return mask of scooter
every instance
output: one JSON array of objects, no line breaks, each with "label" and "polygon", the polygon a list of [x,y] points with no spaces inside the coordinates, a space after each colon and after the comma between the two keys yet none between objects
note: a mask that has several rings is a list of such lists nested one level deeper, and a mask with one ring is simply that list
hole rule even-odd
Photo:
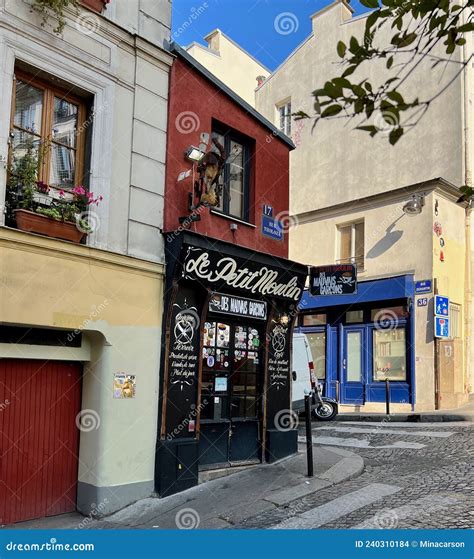
[{"label": "scooter", "polygon": [[336,416],[338,412],[338,405],[336,400],[322,396],[322,384],[317,383],[316,387],[313,391],[313,401],[312,412],[314,418],[320,421],[329,421],[333,420]]}]

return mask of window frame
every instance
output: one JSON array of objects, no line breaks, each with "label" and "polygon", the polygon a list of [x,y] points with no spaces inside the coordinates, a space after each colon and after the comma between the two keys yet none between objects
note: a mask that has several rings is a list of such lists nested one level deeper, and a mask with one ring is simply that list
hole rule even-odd
[{"label": "window frame", "polygon": [[[250,223],[250,199],[253,155],[254,151],[254,143],[251,138],[244,135],[232,128],[213,120],[212,127],[212,134],[216,133],[224,137],[224,149],[227,155],[227,160],[224,166],[223,172],[222,209],[217,207],[213,209],[213,213],[220,214],[230,218]],[[241,144],[243,149],[243,164],[242,213],[240,216],[230,213],[230,164],[229,160],[231,153],[230,146],[232,141]]]},{"label": "window frame", "polygon": [[[337,224],[337,254],[336,263],[348,263],[357,264],[358,273],[365,270],[365,219],[361,219],[352,222]],[[342,258],[342,229],[349,228],[350,226],[350,233],[351,237],[350,242],[350,256]],[[363,238],[363,251],[361,255],[356,255],[356,226],[362,224],[364,229]]]},{"label": "window frame", "polygon": [[[62,145],[75,152],[74,186],[81,185],[86,181],[84,174],[86,167],[85,157],[86,137],[87,130],[85,125],[87,110],[87,104],[85,100],[44,79],[38,78],[20,69],[15,68],[13,80],[9,132],[9,137],[13,139],[13,132],[17,130],[38,137],[41,146],[50,143],[54,145]],[[17,86],[19,80],[43,92],[41,123],[41,129],[39,134],[34,133],[15,124],[15,118],[17,95]],[[76,147],[67,146],[61,142],[52,140],[54,105],[54,98],[59,98],[77,106]],[[43,160],[38,168],[37,180],[59,190],[70,190],[59,185],[50,185],[52,154],[53,150],[49,148],[46,152]],[[8,152],[8,166],[10,169],[14,152],[14,146],[11,140]]]},{"label": "window frame", "polygon": [[[277,120],[278,118],[277,126],[279,130],[289,137],[291,137],[292,129],[292,115],[291,108],[292,104],[291,97],[281,102],[276,105],[277,113]],[[282,117],[284,120],[284,124],[282,127]],[[283,115],[281,114],[283,109]]]}]

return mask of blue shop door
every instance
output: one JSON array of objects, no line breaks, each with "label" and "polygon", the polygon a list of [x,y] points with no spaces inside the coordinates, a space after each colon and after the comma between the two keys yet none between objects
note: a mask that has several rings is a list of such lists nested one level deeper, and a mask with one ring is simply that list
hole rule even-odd
[{"label": "blue shop door", "polygon": [[346,404],[363,405],[365,400],[366,364],[366,330],[364,327],[348,326],[343,327],[342,338],[341,373],[341,402]]}]

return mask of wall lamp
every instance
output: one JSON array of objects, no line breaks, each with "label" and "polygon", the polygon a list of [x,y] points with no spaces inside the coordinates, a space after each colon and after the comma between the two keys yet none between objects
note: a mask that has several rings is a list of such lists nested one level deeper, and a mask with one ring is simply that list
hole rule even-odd
[{"label": "wall lamp", "polygon": [[190,146],[185,152],[185,157],[190,161],[194,162],[198,162],[202,159],[205,154],[205,152],[200,149],[199,148],[194,146]]},{"label": "wall lamp", "polygon": [[425,204],[425,199],[424,195],[414,194],[411,200],[406,203],[403,207],[403,212],[408,215],[411,216],[417,215],[421,213],[423,208]]}]

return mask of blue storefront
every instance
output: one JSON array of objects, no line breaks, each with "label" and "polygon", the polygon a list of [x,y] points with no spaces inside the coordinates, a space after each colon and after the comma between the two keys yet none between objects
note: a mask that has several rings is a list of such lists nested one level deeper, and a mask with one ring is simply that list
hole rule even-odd
[{"label": "blue storefront", "polygon": [[410,274],[389,278],[359,282],[357,293],[350,295],[326,296],[313,296],[306,291],[300,304],[301,311],[296,330],[306,334],[312,351],[316,374],[324,386],[325,395],[335,398],[338,393],[341,404],[361,406],[369,402],[385,402],[385,379],[390,380],[390,398],[393,403],[415,404],[415,390],[414,289],[414,277]]}]

